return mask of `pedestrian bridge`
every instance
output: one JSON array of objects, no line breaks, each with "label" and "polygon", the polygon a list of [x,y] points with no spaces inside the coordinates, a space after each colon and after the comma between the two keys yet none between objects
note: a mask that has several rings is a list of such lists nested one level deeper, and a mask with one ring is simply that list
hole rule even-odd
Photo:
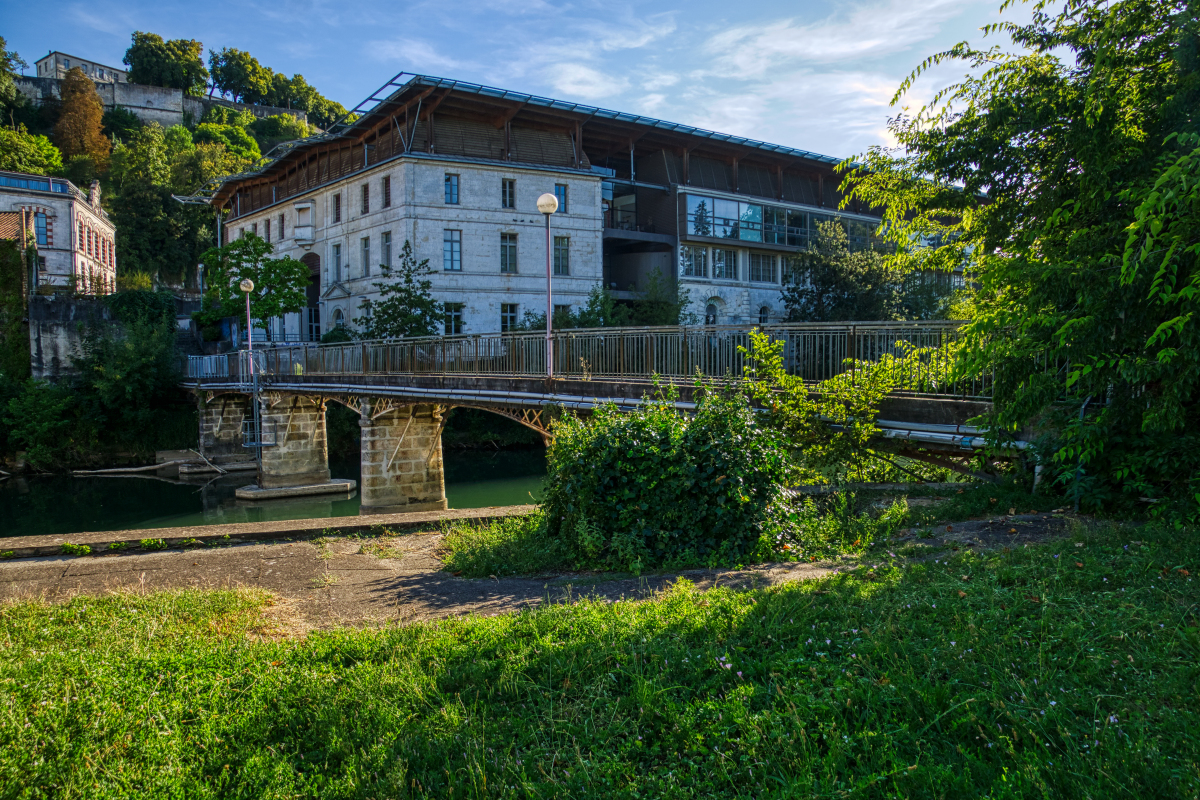
[{"label": "pedestrian bridge", "polygon": [[889,356],[898,359],[898,386],[881,405],[879,425],[887,436],[966,455],[982,445],[980,432],[963,424],[989,408],[990,376],[954,379],[952,368],[961,322],[910,322],[590,329],[555,331],[548,345],[544,331],[417,338],[322,345],[256,342],[252,351],[188,358],[185,385],[196,392],[201,406],[201,448],[235,450],[248,440],[235,441],[253,415],[247,405],[257,385],[261,421],[254,436],[263,443],[261,486],[329,479],[324,450],[324,404],[331,399],[357,411],[363,430],[363,506],[375,510],[437,507],[441,481],[440,434],[446,411],[455,406],[479,407],[511,418],[547,436],[550,414],[560,410],[584,412],[606,403],[631,411],[655,393],[655,384],[674,386],[677,407],[694,409],[696,381],[730,381],[744,376],[752,329],[783,343],[784,368],[813,385]]}]

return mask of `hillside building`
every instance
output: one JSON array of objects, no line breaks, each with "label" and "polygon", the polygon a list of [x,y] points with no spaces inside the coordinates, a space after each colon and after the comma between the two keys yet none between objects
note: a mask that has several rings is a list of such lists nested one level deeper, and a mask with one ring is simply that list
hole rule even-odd
[{"label": "hillside building", "polygon": [[310,267],[313,280],[306,312],[273,322],[272,338],[313,340],[332,325],[352,325],[362,301],[375,295],[381,264],[394,263],[406,239],[435,272],[433,292],[447,307],[446,333],[482,333],[506,330],[528,311],[545,311],[545,219],[534,206],[540,193],[555,192],[562,205],[552,218],[554,305],[579,307],[597,282],[626,299],[645,289],[656,271],[667,287],[688,290],[693,314],[710,324],[767,323],[782,319],[781,284],[789,257],[804,249],[820,221],[839,218],[854,242],[865,243],[880,216],[855,204],[840,211],[835,158],[650,118],[434,77],[401,75],[389,82],[328,132],[291,144],[258,170],[227,178],[211,188],[207,198],[224,220],[223,241],[252,231]]},{"label": "hillside building", "polygon": [[95,83],[127,83],[127,71],[56,51],[52,51],[35,62],[36,76],[42,78],[64,79],[70,69],[78,67]]},{"label": "hillside building", "polygon": [[33,288],[72,287],[84,294],[108,294],[114,292],[116,280],[115,227],[101,207],[99,182],[93,181],[86,194],[65,179],[20,173],[0,171],[0,212],[23,214],[31,220],[38,253],[38,261]]}]

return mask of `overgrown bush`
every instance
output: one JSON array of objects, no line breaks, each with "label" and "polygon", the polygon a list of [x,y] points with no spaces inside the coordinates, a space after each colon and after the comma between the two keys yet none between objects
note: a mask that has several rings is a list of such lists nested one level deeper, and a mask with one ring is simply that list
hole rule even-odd
[{"label": "overgrown bush", "polygon": [[687,417],[662,395],[635,413],[622,414],[614,407],[602,408],[587,422],[569,418],[558,423],[548,454],[548,486],[544,503],[550,534],[565,538],[583,561],[593,566],[630,570],[695,563],[722,564],[765,553],[783,518],[782,493],[790,471],[786,444],[777,433],[758,424],[747,400],[743,396],[704,390],[694,417]]}]

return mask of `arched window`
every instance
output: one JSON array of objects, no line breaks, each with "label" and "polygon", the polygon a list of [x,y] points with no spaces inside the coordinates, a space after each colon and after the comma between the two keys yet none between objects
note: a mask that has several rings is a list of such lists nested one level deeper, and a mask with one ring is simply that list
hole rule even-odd
[{"label": "arched window", "polygon": [[716,325],[718,318],[718,310],[716,304],[710,303],[706,306],[705,317],[705,325]]},{"label": "arched window", "polygon": [[346,328],[345,316],[341,308],[335,310],[334,315],[334,324],[335,328]]},{"label": "arched window", "polygon": [[769,322],[770,312],[770,307],[763,305],[759,310],[759,324],[764,325]]}]

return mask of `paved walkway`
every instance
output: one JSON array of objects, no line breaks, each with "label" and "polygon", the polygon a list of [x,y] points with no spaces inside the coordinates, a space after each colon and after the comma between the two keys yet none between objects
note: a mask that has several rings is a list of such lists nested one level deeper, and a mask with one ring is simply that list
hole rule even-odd
[{"label": "paved walkway", "polygon": [[[392,537],[237,543],[224,546],[152,552],[136,551],[84,557],[48,556],[0,561],[0,602],[32,598],[60,601],[78,594],[100,595],[115,590],[150,591],[187,587],[204,589],[250,587],[268,590],[280,599],[274,618],[286,632],[297,633],[313,628],[425,620],[465,614],[492,615],[586,596],[609,600],[642,597],[660,590],[681,576],[705,589],[720,585],[743,589],[821,577],[848,563],[777,564],[741,570],[702,570],[613,580],[599,574],[540,578],[464,579],[441,571],[441,533],[420,533]],[[1063,535],[1068,523],[1062,516],[1018,515],[948,525],[934,538],[909,538],[917,547],[990,548],[1035,543]]]}]

